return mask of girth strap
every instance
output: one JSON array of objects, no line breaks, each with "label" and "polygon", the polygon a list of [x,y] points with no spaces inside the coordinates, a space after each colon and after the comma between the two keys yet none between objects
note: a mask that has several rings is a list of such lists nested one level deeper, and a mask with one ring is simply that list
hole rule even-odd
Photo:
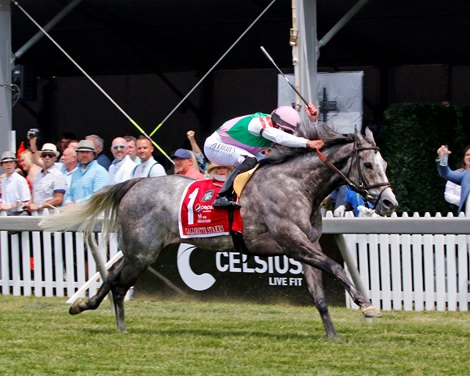
[{"label": "girth strap", "polygon": [[235,231],[232,230],[233,226],[234,217],[234,213],[235,209],[232,207],[230,207],[226,210],[228,211],[228,215],[230,234],[231,235],[235,251],[239,252],[243,254],[249,254],[249,252],[244,241],[243,235],[241,232]]}]

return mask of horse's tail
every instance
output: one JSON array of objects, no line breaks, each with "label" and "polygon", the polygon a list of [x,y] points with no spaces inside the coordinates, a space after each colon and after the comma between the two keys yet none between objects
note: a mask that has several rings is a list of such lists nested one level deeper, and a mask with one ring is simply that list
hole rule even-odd
[{"label": "horse's tail", "polygon": [[83,232],[87,243],[90,241],[92,233],[102,219],[102,230],[105,240],[109,233],[117,231],[118,208],[122,199],[133,186],[141,180],[141,178],[124,181],[125,182],[105,187],[93,194],[91,198],[83,204],[65,207],[60,214],[50,216],[46,217],[40,221],[39,225],[43,230],[52,232],[57,231],[74,231]]}]

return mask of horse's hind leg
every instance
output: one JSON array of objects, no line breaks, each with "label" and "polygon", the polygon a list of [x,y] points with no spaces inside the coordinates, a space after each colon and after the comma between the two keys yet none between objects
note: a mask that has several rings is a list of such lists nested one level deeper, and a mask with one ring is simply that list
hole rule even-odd
[{"label": "horse's hind leg", "polygon": [[307,285],[309,291],[313,299],[314,304],[319,312],[321,318],[326,332],[327,337],[331,338],[336,336],[336,332],[329,312],[324,289],[322,281],[322,274],[321,270],[315,268],[309,265],[304,264],[304,275]]},{"label": "horse's hind leg", "polygon": [[115,274],[111,284],[111,292],[112,290],[115,306],[115,311],[117,331],[122,332],[126,332],[124,304],[124,299],[126,294],[130,287],[134,285],[142,272],[147,269],[153,259],[143,260],[138,261],[134,259],[130,260],[124,256],[122,266],[119,270],[119,272]]},{"label": "horse's hind leg", "polygon": [[148,265],[132,263],[125,257],[123,257],[110,268],[108,272],[108,276],[98,290],[97,294],[90,298],[80,300],[74,303],[69,310],[70,314],[77,314],[86,310],[93,310],[98,308],[102,301],[111,290],[113,296],[117,329],[120,332],[126,332],[124,304],[124,298],[129,288],[134,285],[142,271],[146,269]]},{"label": "horse's hind leg", "polygon": [[78,314],[86,310],[93,310],[97,309],[103,300],[111,290],[112,282],[116,277],[119,273],[123,266],[124,259],[119,259],[116,263],[112,265],[108,272],[107,278],[105,279],[95,295],[92,297],[78,300],[74,303],[72,305],[69,310],[69,313],[73,315]]},{"label": "horse's hind leg", "polygon": [[117,331],[123,333],[127,332],[126,331],[125,317],[124,302],[124,297],[119,297],[121,298],[114,298],[114,303],[116,322]]}]

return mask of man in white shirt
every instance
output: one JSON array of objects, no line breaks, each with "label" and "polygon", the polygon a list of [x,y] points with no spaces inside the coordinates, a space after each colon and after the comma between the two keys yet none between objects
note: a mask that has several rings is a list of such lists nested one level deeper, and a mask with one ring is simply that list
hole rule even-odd
[{"label": "man in white shirt", "polygon": [[127,140],[127,145],[126,149],[130,158],[134,161],[136,165],[140,164],[140,159],[137,155],[136,143],[137,139],[134,136],[126,135],[123,137]]},{"label": "man in white shirt", "polygon": [[128,154],[127,145],[127,141],[122,137],[116,137],[112,142],[111,151],[114,157],[114,159],[108,170],[110,178],[110,184],[116,184],[127,180],[132,178],[132,174],[136,165],[132,160]]},{"label": "man in white shirt", "polygon": [[55,209],[63,204],[67,186],[66,178],[62,172],[58,169],[54,165],[59,155],[56,145],[51,143],[45,143],[40,151],[40,155],[43,162],[43,169],[37,174],[33,183],[33,199],[28,208],[30,212],[37,211],[40,215],[44,214],[43,209]]},{"label": "man in white shirt", "polygon": [[61,172],[65,175],[68,189],[71,185],[72,173],[77,169],[78,163],[77,154],[75,148],[68,146],[63,152],[61,159],[62,165]]},{"label": "man in white shirt", "polygon": [[154,148],[150,140],[146,136],[141,135],[138,139],[136,144],[137,150],[137,154],[141,160],[140,164],[136,166],[133,172],[133,178],[142,177],[148,177],[165,176],[166,173],[162,165],[155,161],[152,155]]},{"label": "man in white shirt", "polygon": [[29,203],[31,199],[31,193],[27,182],[25,178],[16,172],[17,163],[17,159],[14,152],[10,151],[4,151],[0,158],[0,164],[6,174],[1,181],[1,188],[0,190],[2,194],[0,201],[0,211],[9,211],[17,209],[18,212],[23,211],[18,206],[17,202],[21,202],[21,208]]}]

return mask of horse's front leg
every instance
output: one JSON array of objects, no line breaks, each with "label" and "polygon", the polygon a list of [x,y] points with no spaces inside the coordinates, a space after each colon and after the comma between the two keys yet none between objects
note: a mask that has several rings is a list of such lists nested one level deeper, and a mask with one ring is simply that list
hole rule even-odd
[{"label": "horse's front leg", "polygon": [[[318,267],[323,270],[328,272],[340,281],[340,282],[356,304],[360,307],[364,316],[370,318],[378,317],[382,316],[381,310],[378,308],[372,305],[368,298],[365,297],[356,287],[349,278],[346,273],[343,267],[339,264],[325,255],[323,254],[325,259],[321,261]],[[315,242],[316,246],[321,249],[319,243]]]},{"label": "horse's front leg", "polygon": [[313,268],[312,266],[303,263],[304,273],[304,277],[307,284],[308,289],[313,299],[314,304],[318,311],[322,320],[326,333],[327,337],[331,338],[336,336],[336,331],[333,324],[328,308],[325,292],[322,281],[322,273],[320,269]]},{"label": "horse's front leg", "polygon": [[362,308],[365,315],[369,317],[378,316],[380,311],[375,308],[373,310],[371,304],[353,284],[348,277],[344,269],[336,262],[324,254],[318,241],[311,241],[307,235],[298,227],[292,224],[289,228],[279,232],[282,236],[276,237],[277,242],[281,245],[285,252],[285,254],[311,266],[322,270],[330,274],[338,280],[356,304]]}]

